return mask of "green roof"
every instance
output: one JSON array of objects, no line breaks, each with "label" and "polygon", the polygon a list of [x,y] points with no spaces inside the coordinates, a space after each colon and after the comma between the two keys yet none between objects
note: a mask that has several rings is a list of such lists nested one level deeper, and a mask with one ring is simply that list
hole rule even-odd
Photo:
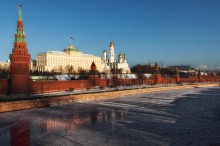
[{"label": "green roof", "polygon": [[68,48],[64,49],[65,53],[66,51],[70,52],[75,51],[73,52],[78,52],[78,49],[73,46],[74,45],[69,45]]}]

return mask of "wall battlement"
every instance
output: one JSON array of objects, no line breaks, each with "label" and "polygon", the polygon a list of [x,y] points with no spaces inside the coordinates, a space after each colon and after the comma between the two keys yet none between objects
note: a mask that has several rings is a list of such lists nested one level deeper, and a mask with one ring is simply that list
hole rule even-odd
[{"label": "wall battlement", "polygon": [[[44,80],[34,81],[30,81],[30,87],[29,94],[41,93],[44,94],[53,92],[57,92],[70,90],[79,89],[87,89],[100,87],[104,88],[105,87],[128,86],[137,85],[141,85],[145,84],[145,85],[166,84],[173,84],[188,83],[219,82],[220,82],[220,76],[205,76],[201,78],[194,77],[188,78],[179,78],[177,79],[176,77],[170,78],[166,78],[159,76],[154,76],[153,78],[143,79],[144,80],[134,79],[116,79],[118,80],[112,79],[98,79],[96,84],[93,83],[93,80],[78,80],[58,81]],[[9,81],[6,79],[2,80],[0,80],[0,95],[7,95],[8,92],[10,87],[9,85]]]}]

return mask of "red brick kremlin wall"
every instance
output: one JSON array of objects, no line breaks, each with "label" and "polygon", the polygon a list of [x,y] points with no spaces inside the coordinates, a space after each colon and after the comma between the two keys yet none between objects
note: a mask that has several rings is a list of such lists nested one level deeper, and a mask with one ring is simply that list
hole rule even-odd
[{"label": "red brick kremlin wall", "polygon": [[0,94],[6,95],[8,91],[8,80],[7,79],[3,79],[1,80],[0,81]]},{"label": "red brick kremlin wall", "polygon": [[76,80],[60,81],[49,81],[46,80],[42,81],[31,81],[30,89],[31,93],[40,93],[45,92],[43,93],[51,92],[55,92],[69,90],[72,88],[73,89],[79,89],[83,88],[81,89],[89,88],[90,86],[90,84],[88,80]]},{"label": "red brick kremlin wall", "polygon": [[[114,85],[114,81],[110,79],[103,80],[105,79],[99,79],[97,85],[93,85],[90,80],[79,80],[59,81],[32,81],[31,84],[31,93],[42,93],[42,90],[44,93],[49,92],[63,91],[68,90],[72,88],[75,89],[79,89],[83,88],[84,89],[89,88],[93,88],[98,86],[103,87],[112,86]],[[203,77],[199,78],[195,77],[187,78],[164,78],[160,76],[156,76],[155,78],[151,78],[142,80],[134,79],[119,79],[117,83],[117,85],[121,85],[125,86],[143,84],[149,85],[160,84],[168,84],[185,83],[189,83],[208,82],[220,82],[220,77],[216,76],[215,77],[211,76]],[[159,79],[154,79],[157,78]]]},{"label": "red brick kremlin wall", "polygon": [[[125,86],[145,84],[147,85],[162,84],[167,84],[184,83],[188,83],[209,82],[220,82],[220,76],[203,76],[199,78],[198,77],[182,78],[175,77],[171,78],[166,78],[159,76],[154,76],[154,78],[144,79],[145,80],[131,79],[118,79],[116,83],[114,80],[108,79],[97,79],[97,82],[94,86],[94,83],[90,80],[78,80],[58,81],[50,81],[46,80],[40,81],[30,81],[30,93],[42,93],[56,92],[74,89],[85,89],[99,87],[107,87],[116,85],[116,86],[120,85]],[[8,92],[8,81],[6,80],[0,80],[0,95],[6,95]]]}]

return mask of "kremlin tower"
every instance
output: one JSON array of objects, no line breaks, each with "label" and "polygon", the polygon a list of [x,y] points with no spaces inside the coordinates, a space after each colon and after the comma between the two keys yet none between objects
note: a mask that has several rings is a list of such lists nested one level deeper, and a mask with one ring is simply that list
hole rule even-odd
[{"label": "kremlin tower", "polygon": [[21,5],[19,5],[18,8],[19,8],[18,13],[17,28],[15,34],[14,47],[12,51],[12,54],[10,54],[10,59],[11,63],[10,68],[10,89],[11,89],[10,93],[13,94],[27,94],[29,93],[30,79],[30,61],[31,57],[29,53],[28,55],[28,48],[27,50],[26,45],[25,34],[23,28],[23,23],[21,9]]}]

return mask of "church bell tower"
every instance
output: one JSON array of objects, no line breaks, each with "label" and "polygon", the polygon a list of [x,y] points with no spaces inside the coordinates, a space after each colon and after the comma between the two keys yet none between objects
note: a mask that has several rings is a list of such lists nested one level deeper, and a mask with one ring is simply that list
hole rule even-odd
[{"label": "church bell tower", "polygon": [[14,46],[11,54],[10,55],[10,62],[11,60],[10,69],[10,93],[13,94],[27,94],[29,93],[30,85],[30,61],[31,57],[26,46],[25,33],[24,33],[22,16],[21,9],[21,5],[18,5],[18,13],[17,28],[15,34]]},{"label": "church bell tower", "polygon": [[110,42],[110,58],[109,56],[110,63],[114,63],[115,62],[115,58],[114,47],[114,43],[112,42]]}]

